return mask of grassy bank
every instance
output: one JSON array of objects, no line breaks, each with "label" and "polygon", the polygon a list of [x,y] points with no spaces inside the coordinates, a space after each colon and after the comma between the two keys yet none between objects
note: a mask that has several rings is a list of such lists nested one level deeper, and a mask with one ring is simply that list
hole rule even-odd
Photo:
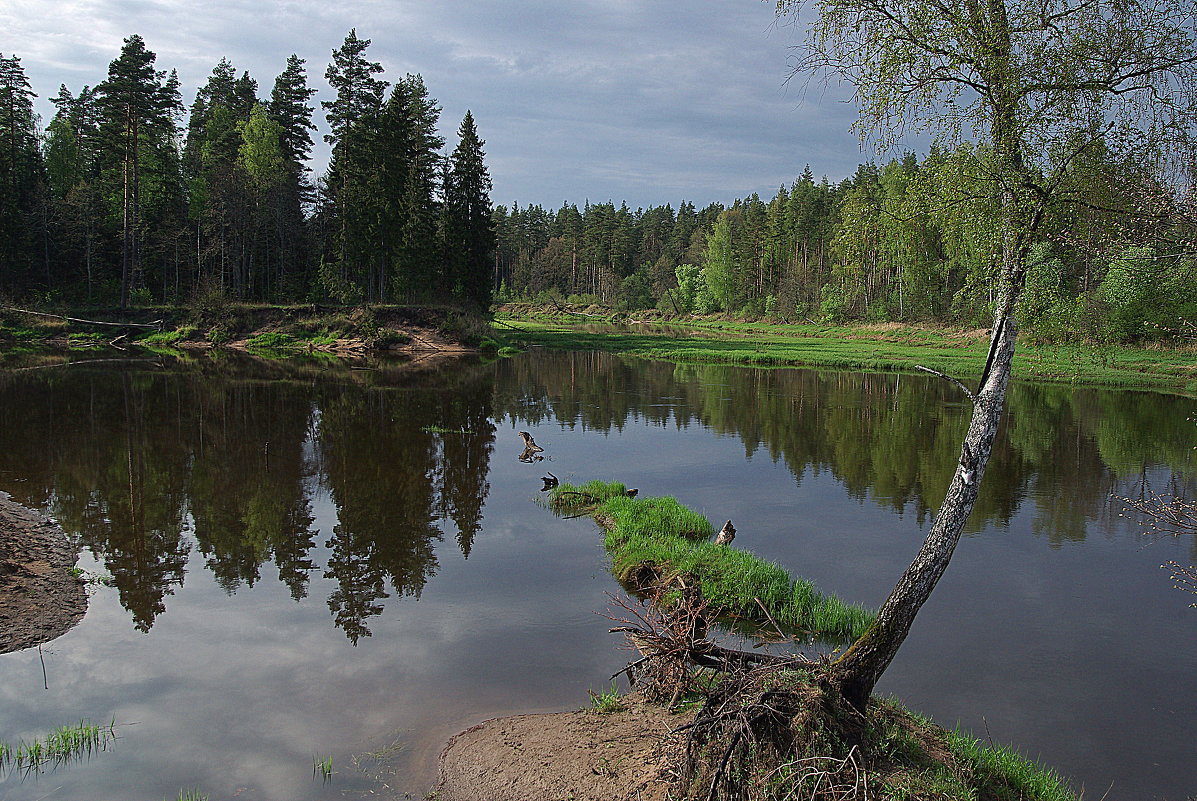
[{"label": "grassy bank", "polygon": [[290,351],[356,352],[387,349],[411,345],[436,348],[448,344],[476,348],[491,334],[487,318],[449,307],[381,305],[346,306],[245,304],[226,302],[212,302],[180,307],[159,307],[34,310],[0,309],[0,348],[11,350],[36,344],[85,349],[113,344],[142,346],[147,348],[233,346],[269,354]]},{"label": "grassy bank", "polygon": [[[980,378],[989,345],[988,332],[925,328],[895,324],[850,327],[756,323],[704,320],[645,325],[572,315],[518,317],[503,312],[496,316],[495,334],[508,345],[536,346],[560,350],[594,350],[668,361],[722,363],[769,367],[810,367],[873,371],[913,371],[920,364],[966,381]],[[1083,344],[1049,345],[1022,343],[1013,368],[1016,379],[1067,382],[1077,385],[1156,389],[1197,395],[1197,351],[1187,346],[1174,349]]]},{"label": "grassy bank", "polygon": [[789,630],[821,636],[848,639],[860,636],[872,621],[871,612],[818,592],[810,582],[792,578],[784,568],[738,549],[712,543],[714,529],[706,518],[681,505],[673,498],[628,498],[624,484],[593,481],[579,487],[563,484],[550,495],[549,505],[558,512],[585,512],[593,516],[605,530],[605,545],[612,558],[612,572],[621,583],[631,586],[644,585],[647,575],[667,579],[679,575],[691,577],[701,587],[704,599],[713,604],[720,614],[764,626],[774,621]]}]

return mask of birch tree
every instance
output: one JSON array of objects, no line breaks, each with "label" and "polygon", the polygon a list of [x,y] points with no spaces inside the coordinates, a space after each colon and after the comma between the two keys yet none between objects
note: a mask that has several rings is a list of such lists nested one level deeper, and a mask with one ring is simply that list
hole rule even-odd
[{"label": "birch tree", "polygon": [[997,279],[992,337],[986,364],[976,392],[953,380],[974,406],[957,467],[937,517],[917,555],[882,606],[873,626],[833,663],[829,681],[850,705],[862,712],[877,681],[894,658],[921,607],[945,570],[976,501],[1002,413],[1018,333],[1014,313],[1046,212],[1055,204],[1085,202],[1084,196],[1064,190],[1067,167],[1093,149],[1104,145],[1167,171],[1169,144],[1192,131],[1197,111],[1197,8],[1188,0],[778,0],[780,16],[812,14],[805,44],[798,51],[796,73],[821,74],[843,81],[853,89],[860,115],[854,127],[861,138],[885,150],[911,131],[930,132],[945,145],[974,138],[988,197],[996,211],[1000,245],[992,255]]}]

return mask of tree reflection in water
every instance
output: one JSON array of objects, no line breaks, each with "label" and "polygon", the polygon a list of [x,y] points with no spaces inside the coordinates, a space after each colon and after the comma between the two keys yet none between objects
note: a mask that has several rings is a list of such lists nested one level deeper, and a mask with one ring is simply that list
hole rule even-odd
[{"label": "tree reflection in water", "polygon": [[[336,624],[356,644],[390,596],[418,598],[437,568],[437,548],[450,538],[467,558],[481,528],[497,422],[523,428],[543,423],[616,433],[633,421],[684,429],[696,424],[741,440],[748,456],[761,452],[786,465],[799,484],[809,475],[831,473],[852,497],[924,519],[936,508],[954,465],[967,411],[946,383],[929,377],[681,365],[574,352],[507,359],[488,366],[471,360],[417,372],[383,365],[372,371],[251,364],[239,359],[197,360],[169,370],[77,368],[2,377],[0,395],[10,423],[0,429],[0,487],[21,503],[45,508],[105,566],[137,628],[148,632],[183,579],[194,549],[226,593],[253,586],[270,563],[295,600],[305,598],[314,570],[335,583],[327,602]],[[1191,432],[1176,432],[1192,401],[1171,396],[1018,383],[1012,387],[1009,407],[970,529],[1005,524],[1031,498],[1035,504],[1034,529],[1054,545],[1084,538],[1088,523],[1122,510],[1110,496],[1148,492],[1152,469],[1165,466],[1184,491],[1192,481]],[[324,536],[313,528],[313,496],[326,491],[336,509],[337,521]]]}]

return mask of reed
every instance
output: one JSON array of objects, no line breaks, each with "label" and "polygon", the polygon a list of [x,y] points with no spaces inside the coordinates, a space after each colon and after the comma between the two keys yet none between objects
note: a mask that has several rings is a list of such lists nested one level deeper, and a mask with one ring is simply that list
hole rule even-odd
[{"label": "reed", "polygon": [[164,798],[164,801],[208,801],[209,797],[195,789],[181,789],[176,799]]},{"label": "reed", "polygon": [[110,742],[116,739],[114,720],[106,725],[99,725],[83,720],[78,724],[59,727],[42,737],[27,741],[20,741],[14,746],[5,742],[0,742],[0,773],[6,771],[39,772],[47,766],[56,767],[67,763],[80,761],[90,758],[94,753],[106,750]]}]

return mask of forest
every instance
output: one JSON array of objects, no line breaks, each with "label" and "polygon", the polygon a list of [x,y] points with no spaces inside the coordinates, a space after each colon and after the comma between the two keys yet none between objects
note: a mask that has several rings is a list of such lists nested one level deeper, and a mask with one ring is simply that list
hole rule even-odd
[{"label": "forest", "polygon": [[[839,184],[815,178],[810,168],[768,200],[755,195],[698,209],[691,203],[632,210],[611,203],[564,206],[555,212],[536,206],[495,209],[499,298],[591,302],[632,312],[653,308],[667,314],[720,313],[793,322],[843,323],[852,321],[981,324],[991,321],[1001,233],[995,201],[982,185],[983,149],[967,143],[949,152],[935,147],[924,160],[911,153],[880,166],[869,161]],[[1138,341],[1171,336],[1197,313],[1197,262],[1193,257],[1192,200],[1170,194],[1150,171],[1103,153],[1075,165],[1067,177],[1068,201],[1054,205],[1042,239],[1035,246],[1019,321],[1041,340],[1060,341],[1079,337],[1106,342]]]},{"label": "forest", "polygon": [[[418,74],[387,82],[366,54],[370,42],[351,30],[323,73],[336,96],[321,102],[332,152],[327,172],[314,178],[311,167],[315,108],[304,61],[292,55],[263,100],[256,80],[221,58],[185,115],[176,72],[161,70],[140,36],[130,35],[102,81],[74,92],[63,85],[52,100],[57,112],[43,130],[18,56],[0,57],[0,292],[15,302],[62,307],[187,303],[211,297],[245,302],[444,303],[484,310],[495,300],[593,304],[631,313],[654,309],[668,315],[720,313],[788,322],[899,322],[974,325],[991,320],[1002,230],[987,172],[987,146],[962,141],[880,163],[866,162],[840,183],[818,178],[809,166],[768,200],[756,195],[699,208],[689,202],[631,210],[626,203],[565,203],[556,212],[537,205],[491,206],[492,186],[475,120],[467,111],[450,154],[438,129],[441,109]],[[1042,341],[1131,342],[1171,337],[1197,319],[1197,228],[1190,176],[1165,176],[1114,149],[1086,145],[1053,186],[1055,201],[1038,230],[1019,313],[1024,329]]]},{"label": "forest", "polygon": [[370,41],[351,31],[333,55],[324,75],[336,96],[322,102],[331,154],[327,172],[314,180],[310,166],[315,108],[304,61],[292,54],[264,100],[255,79],[221,58],[185,115],[177,72],[158,69],[156,56],[138,34],[129,36],[101,81],[73,92],[63,84],[52,99],[56,112],[43,131],[33,105],[35,94],[16,54],[0,58],[0,292],[21,301],[72,306],[176,304],[211,295],[249,302],[283,302],[318,298],[338,303],[448,300],[460,306],[486,307],[490,303],[491,183],[475,121],[468,111],[460,124],[458,145],[446,156],[438,127],[441,109],[418,74],[390,83],[381,79],[382,66],[366,57]]}]

